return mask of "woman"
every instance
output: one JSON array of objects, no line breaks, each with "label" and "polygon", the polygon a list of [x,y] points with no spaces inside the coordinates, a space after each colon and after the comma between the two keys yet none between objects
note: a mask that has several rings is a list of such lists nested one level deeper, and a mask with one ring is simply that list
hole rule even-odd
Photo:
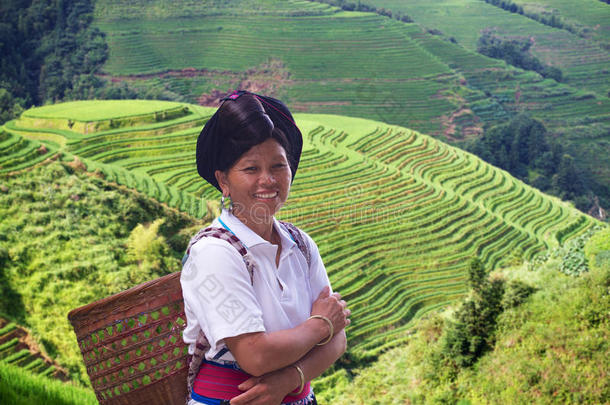
[{"label": "woman", "polygon": [[206,124],[198,138],[196,156],[199,175],[222,192],[220,217],[192,239],[183,262],[182,283],[187,324],[183,337],[192,355],[189,378],[189,404],[317,404],[309,382],[330,367],[345,352],[346,340],[344,329],[349,323],[350,312],[338,293],[331,293],[328,277],[316,245],[309,236],[292,225],[273,218],[286,200],[298,166],[302,145],[302,136],[287,108],[277,100],[240,90],[229,96]]}]

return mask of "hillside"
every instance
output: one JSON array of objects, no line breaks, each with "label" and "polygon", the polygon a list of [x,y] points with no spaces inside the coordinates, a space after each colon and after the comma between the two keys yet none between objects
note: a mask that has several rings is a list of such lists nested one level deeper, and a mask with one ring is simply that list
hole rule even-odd
[{"label": "hillside", "polygon": [[[0,317],[0,362],[6,364],[10,364],[28,371],[33,374],[52,377],[65,381],[69,378],[65,371],[58,367],[56,363],[41,352],[39,348],[35,345],[35,341],[27,330],[20,326],[6,320]],[[7,283],[6,279],[2,282]],[[3,299],[7,298],[3,295]]]},{"label": "hillside", "polygon": [[[596,222],[565,203],[545,195],[467,153],[409,129],[368,120],[327,115],[299,114],[295,117],[306,139],[302,159],[289,199],[280,216],[301,226],[318,242],[334,287],[348,299],[354,316],[349,333],[351,367],[369,361],[384,350],[407,341],[415,320],[425,313],[449,304],[466,294],[465,275],[468,259],[478,255],[490,269],[533,257],[537,253],[559,245],[591,228]],[[52,210],[67,209],[61,216],[62,230],[51,231],[48,237],[79,250],[100,243],[96,232],[113,232],[107,254],[84,261],[67,252],[53,259],[54,266],[45,272],[35,270],[42,259],[24,254],[32,248],[9,249],[11,259],[16,262],[12,271],[14,286],[24,301],[27,316],[46,340],[50,329],[45,324],[61,319],[63,333],[54,327],[53,336],[66,335],[69,328],[64,317],[69,308],[133,284],[129,268],[115,267],[126,259],[117,251],[137,224],[151,221],[165,211],[139,197],[136,203],[103,202],[115,194],[104,197],[106,181],[119,183],[198,218],[217,209],[218,192],[197,177],[194,161],[195,138],[211,109],[185,104],[138,101],[131,111],[130,102],[101,102],[90,101],[42,107],[26,111],[20,120],[8,123],[3,130],[5,142],[16,145],[0,157],[1,172],[8,173],[26,164],[9,157],[43,146],[61,160],[72,160],[71,166],[95,173],[93,184],[72,180],[56,168],[46,174],[41,167],[29,181],[20,174],[4,177],[3,217],[14,215],[18,225],[4,221],[2,225],[24,230],[36,242],[48,227],[56,228],[57,212],[40,209],[45,193],[58,178],[59,191]],[[60,306],[45,306],[60,285],[74,289],[76,296]],[[75,359],[75,342],[60,345],[54,336],[57,353]],[[58,275],[62,284],[50,284],[43,295],[27,292]],[[183,234],[171,246],[177,259],[187,236]],[[167,214],[175,233],[179,225],[192,222]],[[83,220],[88,217],[100,218],[100,228]],[[117,212],[95,212],[103,207],[123,207]],[[140,204],[153,208],[154,217],[141,211]],[[17,214],[15,202],[26,207],[24,214]],[[18,234],[9,232],[8,246]],[[95,288],[81,287],[95,279]],[[79,240],[69,236],[78,229]],[[164,272],[176,265],[167,263]]]},{"label": "hillside", "polygon": [[[71,380],[86,382],[84,365],[67,313],[72,309],[143,282],[180,269],[180,260],[191,234],[202,226],[202,222],[168,207],[134,190],[101,179],[99,174],[83,172],[84,167],[75,160],[71,162],[52,162],[42,165],[33,160],[29,170],[9,171],[4,155],[0,160],[4,172],[0,176],[0,315],[13,322],[6,326],[7,331],[1,333],[2,347],[0,361],[15,358],[25,366],[38,367],[50,374],[54,371],[27,354],[29,350],[18,336],[12,336],[9,329],[16,329],[14,324],[26,326],[30,332],[28,341],[36,341],[44,352],[68,371]],[[28,144],[38,142],[21,139],[24,151]],[[16,149],[11,156],[17,156],[22,153]]]},{"label": "hillside", "polygon": [[[561,273],[562,258],[555,256],[546,262],[528,266],[515,266],[493,274],[492,280],[506,280],[506,283],[528,283],[535,291],[520,304],[504,310],[498,318],[493,348],[482,355],[472,367],[456,368],[449,362],[439,361],[446,349],[447,332],[460,306],[431,315],[417,323],[417,333],[407,345],[393,349],[382,355],[373,366],[359,371],[353,381],[344,374],[338,374],[318,381],[317,389],[325,394],[319,400],[339,404],[396,404],[400,403],[433,404],[443,403],[458,404],[606,404],[610,395],[610,386],[607,376],[607,359],[610,354],[609,333],[610,298],[607,293],[610,277],[610,267],[599,267],[576,278]],[[607,257],[610,246],[610,234],[606,228],[605,245]]]},{"label": "hillside", "polygon": [[[607,41],[604,36],[608,28],[607,19],[600,18],[608,6],[596,0],[586,0],[589,6],[576,10],[562,1],[559,14],[580,29],[576,33],[546,25],[530,17],[509,11],[480,0],[429,2],[368,1],[364,3],[383,8],[396,16],[409,16],[415,22],[407,23],[375,13],[346,11],[320,3],[294,0],[282,1],[177,2],[170,6],[161,1],[139,0],[126,5],[121,0],[98,0],[93,25],[107,35],[110,56],[103,68],[105,78],[140,89],[152,89],[187,102],[212,105],[229,89],[244,88],[274,95],[288,102],[296,111],[345,115],[372,119],[403,126],[459,144],[481,135],[487,127],[504,123],[519,112],[526,112],[543,121],[552,136],[573,156],[580,175],[589,190],[601,198],[603,207],[610,204],[610,167],[607,163],[610,109]],[[560,82],[476,53],[478,39],[484,29],[489,29],[501,38],[531,41],[531,53],[544,64],[560,69],[564,78]],[[522,2],[526,10],[534,8],[542,16],[545,2]]]},{"label": "hillside", "polygon": [[[443,0],[432,3],[420,0],[406,2],[395,0],[370,0],[365,3],[407,14],[417,22],[426,27],[439,29],[445,35],[454,39],[468,50],[476,51],[477,43],[482,31],[490,28],[503,37],[526,38],[533,43],[531,52],[545,63],[558,67],[563,73],[563,82],[577,89],[582,88],[595,92],[600,96],[607,96],[610,89],[610,73],[607,69],[610,58],[608,51],[610,43],[606,29],[610,23],[610,12],[608,5],[598,0],[560,1],[536,0],[522,0],[506,2],[521,5],[524,9],[522,14],[501,7],[501,2],[492,0],[463,0],[459,2]],[[554,22],[550,17],[554,15]]]},{"label": "hillside", "polygon": [[0,403],[4,404],[19,405],[27,405],[32,403],[36,403],[48,405],[94,405],[99,404],[94,394],[91,390],[68,383],[61,382],[42,375],[33,374],[29,371],[19,367],[6,363],[0,362]]}]

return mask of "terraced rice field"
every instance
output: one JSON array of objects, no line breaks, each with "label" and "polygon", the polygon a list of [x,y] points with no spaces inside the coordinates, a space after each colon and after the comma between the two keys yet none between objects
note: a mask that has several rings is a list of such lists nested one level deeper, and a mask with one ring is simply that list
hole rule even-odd
[{"label": "terraced rice field", "polygon": [[52,361],[41,354],[36,348],[32,346],[32,339],[26,330],[19,326],[0,317],[0,363],[6,363],[14,365],[35,374],[67,380],[66,372],[56,367]]},{"label": "terraced rice field", "polygon": [[597,0],[581,0],[577,1],[569,0],[511,0],[515,3],[523,7],[526,13],[534,13],[546,16],[555,15],[567,23],[582,31],[582,34],[586,37],[590,37],[603,45],[610,45],[610,30],[608,30],[610,10],[607,3]]},{"label": "terraced rice field", "polygon": [[[454,37],[459,44],[470,50],[476,50],[477,41],[484,29],[493,29],[501,36],[528,38],[533,42],[532,53],[546,63],[561,68],[564,75],[564,82],[577,88],[584,88],[606,97],[610,86],[610,55],[603,42],[580,37],[568,31],[547,26],[525,16],[509,12],[480,0],[444,0],[432,2],[421,0],[408,1],[390,0],[370,0],[371,5],[405,13],[412,17],[416,22],[426,27],[439,29],[448,37]],[[594,25],[590,28],[605,35],[610,29],[610,12],[607,6],[598,0],[579,1],[561,2],[557,5],[576,18],[583,16],[582,20]],[[529,0],[530,8],[539,3],[554,7],[557,2],[545,1],[540,2]],[[573,11],[577,7],[585,11]],[[516,3],[524,3],[528,0],[522,0]],[[593,14],[593,10],[597,10],[597,14]]]},{"label": "terraced rice field", "polygon": [[[426,312],[453,302],[466,292],[465,278],[467,262],[471,256],[480,256],[489,268],[501,266],[518,251],[526,259],[547,248],[558,245],[592,227],[595,221],[555,198],[548,197],[473,156],[415,131],[374,121],[330,115],[295,114],[305,138],[304,153],[289,199],[279,216],[299,225],[317,241],[335,289],[341,292],[350,303],[353,314],[349,335],[351,352],[355,355],[375,355],[385,348],[399,344],[407,339],[414,320]],[[213,110],[184,103],[178,118],[157,110],[144,119],[141,113],[136,124],[121,115],[131,126],[108,129],[109,122],[118,118],[112,114],[101,121],[84,123],[79,132],[61,126],[73,117],[50,118],[46,129],[42,120],[33,128],[29,116],[44,116],[46,106],[26,113],[23,118],[5,125],[2,137],[24,143],[44,142],[65,158],[77,157],[88,169],[196,216],[202,216],[208,208],[206,201],[217,201],[219,193],[197,176],[194,159],[195,142],[200,129]],[[90,102],[91,109],[102,109],[104,102]],[[49,134],[55,135],[54,141],[38,141]],[[167,112],[175,110],[175,104],[167,104]],[[85,133],[84,128],[100,130]]]},{"label": "terraced rice field", "polygon": [[[407,24],[372,13],[345,12],[318,2],[305,1],[249,0],[224,2],[181,0],[170,5],[160,1],[98,0],[96,4],[94,25],[106,33],[111,55],[104,68],[107,77],[170,92],[188,102],[215,105],[212,95],[236,88],[245,88],[273,95],[289,103],[294,111],[343,115],[366,118],[406,127],[453,142],[474,138],[483,134],[484,128],[503,123],[519,112],[527,112],[544,122],[550,133],[565,140],[564,144],[595,193],[605,199],[610,193],[610,169],[605,161],[610,152],[609,54],[603,41],[579,36],[565,30],[551,28],[524,16],[508,12],[479,0],[443,0],[439,2],[372,0],[366,3],[410,15],[416,23]],[[528,36],[534,40],[533,52],[545,62],[561,68],[566,80],[562,84],[476,53],[476,42],[481,30],[489,26],[508,36]],[[561,0],[557,7],[599,33],[608,31],[604,20],[585,10],[578,12]],[[597,0],[585,0],[596,2],[595,11],[607,6]],[[426,29],[440,30],[444,35],[431,35]],[[452,36],[458,44],[447,41]]]},{"label": "terraced rice field", "polygon": [[606,195],[610,190],[610,168],[606,162],[610,152],[610,99],[542,77],[535,73],[509,67],[501,61],[494,60],[444,41],[440,37],[409,31],[409,35],[424,48],[430,50],[434,56],[451,67],[463,77],[467,91],[456,91],[456,95],[463,100],[464,109],[471,112],[476,118],[491,125],[506,122],[508,118],[519,112],[525,112],[543,120],[550,133],[561,139],[564,149],[574,157],[577,165],[584,169],[589,177],[588,181],[596,183],[594,188],[599,195]]},{"label": "terraced rice field", "polygon": [[450,69],[405,35],[402,23],[370,13],[346,13],[316,2],[291,1],[279,2],[267,1],[258,9],[243,7],[235,10],[194,8],[189,16],[170,10],[162,17],[145,18],[127,12],[119,18],[107,0],[96,2],[96,26],[107,34],[111,54],[103,70],[111,77],[145,83],[183,95],[189,102],[198,102],[199,97],[215,89],[225,91],[230,88],[249,87],[262,89],[292,103],[294,110],[305,112],[322,112],[371,118],[417,128],[428,133],[441,133],[443,129],[441,116],[449,116],[458,106],[440,94],[443,89],[459,84]]}]

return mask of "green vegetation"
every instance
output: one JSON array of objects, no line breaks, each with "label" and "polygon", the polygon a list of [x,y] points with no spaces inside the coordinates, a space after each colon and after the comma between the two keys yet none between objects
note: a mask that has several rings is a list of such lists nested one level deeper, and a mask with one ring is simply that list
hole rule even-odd
[{"label": "green vegetation", "polygon": [[[263,2],[262,6],[237,8],[235,2],[226,2],[228,10],[209,1],[207,8],[195,7],[186,18],[183,10],[170,8],[164,16],[143,18],[140,12],[129,8],[118,15],[113,2],[99,1],[96,5],[95,26],[106,33],[111,52],[103,71],[134,86],[160,86],[183,95],[189,102],[197,102],[202,97],[240,87],[255,88],[262,92],[274,94],[290,103],[294,110],[325,112],[387,120],[407,126],[417,121],[417,129],[437,133],[441,131],[440,115],[448,115],[456,108],[450,100],[435,96],[450,82],[455,82],[448,67],[440,63],[404,35],[405,24],[375,14],[342,12],[327,6],[309,2],[284,1],[278,9],[275,2]],[[236,49],[228,58],[226,49]],[[279,12],[290,18],[276,18]],[[213,103],[214,96],[209,101],[204,97],[200,101]],[[406,28],[419,31],[415,25]],[[235,23],[238,14],[239,25]]]},{"label": "green vegetation", "polygon": [[489,30],[484,30],[478,41],[477,47],[477,51],[482,54],[497,59],[501,59],[514,66],[527,70],[535,71],[544,77],[553,79],[559,82],[562,82],[562,73],[560,69],[552,66],[548,66],[541,63],[539,59],[531,55],[529,51],[531,47],[532,43],[531,39],[522,38],[518,39],[506,39]]},{"label": "green vegetation", "polygon": [[[2,96],[4,104],[12,104],[13,114],[17,114],[20,108],[60,99],[88,98],[91,89],[99,80],[94,75],[106,59],[108,50],[103,34],[98,30],[89,26],[92,20],[93,2],[89,0],[67,1],[25,1],[8,0],[3,2],[0,23],[0,51],[3,57],[0,66],[0,88],[7,92]],[[8,114],[3,121],[15,117]]]},{"label": "green vegetation", "polygon": [[[608,64],[609,58],[605,41],[597,41],[597,37],[585,38],[564,29],[553,28],[527,16],[514,13],[480,0],[443,0],[432,3],[419,0],[405,2],[397,0],[369,0],[365,3],[395,11],[409,14],[415,22],[431,29],[438,29],[445,36],[454,38],[457,43],[470,50],[476,50],[480,34],[484,30],[493,28],[500,35],[509,39],[526,37],[532,39],[533,43],[531,50],[532,54],[546,64],[554,66],[563,70],[565,82],[578,88],[583,87],[604,96],[609,89],[608,72],[604,66]],[[597,23],[585,27],[592,32],[604,32],[608,23],[601,16],[608,12],[595,0],[585,0],[577,6],[572,2],[569,7],[571,15],[576,17],[595,14],[592,10],[597,10]],[[554,1],[542,0],[522,0],[512,2],[524,8],[525,14],[540,15],[539,20],[550,19],[541,10],[545,9],[538,4],[547,4],[546,9],[552,15],[552,8],[556,7]],[[531,10],[540,10],[536,14]],[[567,1],[562,1],[564,8]],[[592,23],[593,19],[586,19]]]},{"label": "green vegetation", "polygon": [[582,0],[578,2],[567,0],[510,0],[524,10],[524,13],[531,16],[538,16],[538,20],[546,19],[550,20],[554,18],[560,22],[565,28],[582,36],[591,38],[598,42],[606,49],[610,42],[610,34],[607,30],[602,28],[607,24],[607,7],[599,0]]},{"label": "green vegetation", "polygon": [[[65,371],[49,358],[42,353],[40,351],[28,330],[13,322],[8,322],[3,318],[0,317],[0,364],[9,364],[36,375],[51,377],[65,381],[69,378]],[[6,296],[3,291],[2,300],[17,299],[17,305],[21,304],[19,295]],[[22,314],[13,314],[13,317],[18,316]],[[5,305],[7,310],[13,309]],[[3,281],[8,284],[8,280]]]},{"label": "green vegetation", "polygon": [[[575,158],[574,167],[587,189],[600,198],[602,207],[608,206],[610,173],[603,157],[610,153],[607,142],[608,100],[607,52],[594,40],[546,26],[526,16],[511,12],[479,0],[446,1],[441,3],[382,1],[353,2],[328,0],[334,7],[316,2],[283,1],[280,5],[272,0],[257,3],[230,1],[179,2],[168,5],[164,2],[131,2],[127,8],[120,0],[101,0],[96,3],[94,25],[106,34],[111,54],[103,69],[107,76],[121,83],[127,93],[168,92],[179,95],[176,99],[213,105],[228,89],[245,88],[274,95],[287,102],[295,111],[328,113],[369,118],[403,126],[459,143],[478,137],[488,129],[524,111],[542,121],[551,134],[565,140],[565,151]],[[510,61],[566,83],[560,83],[474,53],[482,31],[494,27],[494,44],[526,44],[526,51],[515,48]],[[583,190],[578,207],[589,211],[584,202],[593,198]],[[143,7],[148,10],[144,17],[139,12]],[[226,49],[234,50],[228,59]]]},{"label": "green vegetation", "polygon": [[[474,291],[465,302],[454,310],[433,314],[418,322],[417,331],[405,347],[393,349],[382,355],[372,367],[359,370],[353,380],[345,373],[327,377],[315,384],[320,399],[339,404],[436,403],[461,404],[492,403],[560,403],[564,404],[605,403],[610,395],[610,387],[606,379],[607,359],[610,354],[609,333],[610,298],[607,293],[610,282],[610,266],[593,269],[577,278],[560,273],[562,258],[551,258],[529,270],[527,264],[494,273],[484,283],[507,286],[501,304],[502,309],[493,323],[492,339],[476,339],[480,334],[476,329],[466,336],[459,333],[463,325],[477,325],[489,317],[469,318],[464,316],[482,296]],[[474,341],[475,347],[482,342],[490,345],[488,351],[480,355],[474,363],[460,363],[461,356],[453,353],[455,338]],[[606,228],[593,236],[589,243],[595,243],[593,238],[608,232]],[[486,321],[482,325],[492,325]]]},{"label": "green vegetation", "polygon": [[[467,292],[468,257],[477,255],[488,270],[529,259],[540,252],[579,237],[597,223],[568,205],[544,195],[472,155],[405,128],[362,119],[325,115],[295,114],[305,138],[304,152],[289,200],[280,215],[302,227],[317,241],[334,287],[348,299],[354,315],[349,337],[350,351],[342,365],[348,369],[368,364],[384,351],[408,341],[415,322],[426,313],[462,298]],[[89,133],[43,127],[75,119],[59,106],[54,107],[59,119],[49,115],[33,127],[32,112],[4,126],[4,133],[19,140],[51,132],[57,137],[55,155],[71,162],[46,166],[5,178],[4,185],[2,233],[10,262],[7,276],[10,287],[22,297],[26,323],[44,340],[45,348],[76,374],[79,355],[74,341],[59,340],[70,331],[64,317],[69,309],[178,268],[179,255],[192,231],[192,221],[162,209],[148,197],[198,217],[217,211],[218,192],[197,176],[194,161],[195,140],[210,109],[184,104],[177,109],[189,111],[180,117],[148,115],[148,122],[132,121],[124,114],[123,127],[108,128],[89,121]],[[90,111],[112,111],[112,102],[90,101]],[[138,190],[142,194],[120,193],[108,181]],[[29,245],[42,242],[49,251],[38,252]],[[87,115],[85,101],[74,114]],[[81,255],[93,247],[96,255],[88,259]],[[139,103],[133,114],[142,114],[144,106]],[[86,177],[70,167],[94,174]],[[150,109],[159,109],[159,103],[151,103]],[[50,270],[40,271],[41,262]],[[167,110],[177,106],[167,102]],[[103,123],[112,117],[99,117]]]},{"label": "green vegetation", "polygon": [[543,123],[524,114],[520,114],[504,125],[499,125],[491,128],[485,134],[468,145],[468,149],[488,162],[509,172],[516,177],[530,184],[543,191],[559,196],[564,199],[574,201],[576,207],[584,211],[594,204],[594,195],[587,187],[575,167],[574,160],[569,154],[565,154],[560,142],[548,136],[547,131]]},{"label": "green vegetation", "polygon": [[588,265],[591,269],[598,270],[610,267],[610,229],[606,229],[594,234],[584,247],[584,252]]},{"label": "green vegetation", "polygon": [[[610,104],[608,99],[609,83],[607,66],[609,61],[607,34],[607,20],[602,17],[607,11],[601,1],[585,0],[586,6],[579,2],[534,0],[521,0],[515,3],[525,8],[527,13],[561,13],[562,18],[581,25],[586,38],[562,29],[551,28],[525,16],[507,11],[479,0],[445,0],[432,3],[420,0],[406,2],[393,0],[368,0],[366,4],[408,14],[418,24],[436,35],[410,34],[422,47],[461,75],[468,91],[457,87],[447,88],[446,92],[461,101],[462,115],[458,117],[452,116],[456,132],[466,134],[476,129],[468,113],[474,115],[474,122],[484,123],[484,129],[501,124],[516,114],[524,112],[542,121],[552,135],[561,139],[566,152],[575,158],[574,164],[579,176],[600,200],[603,207],[608,206],[610,193],[610,171],[605,158],[610,152],[607,136],[608,131],[607,118]],[[507,42],[522,41],[525,36],[532,44],[528,52],[551,72],[557,69],[561,71],[562,84],[533,73],[511,68],[474,53],[482,32],[492,28],[496,36]],[[417,130],[416,124],[408,124]]]},{"label": "green vegetation", "polygon": [[[2,69],[9,83],[30,83],[21,77],[26,72],[41,72],[25,91],[4,84],[0,90],[1,120],[17,117],[25,105],[63,99],[162,99],[214,105],[228,89],[245,88],[280,97],[296,111],[329,113],[374,119],[410,128],[457,143],[481,136],[486,130],[526,111],[543,122],[551,134],[565,140],[565,151],[574,157],[574,170],[605,208],[610,200],[610,168],[603,162],[608,153],[608,59],[605,22],[599,18],[602,2],[587,0],[587,11],[561,0],[554,9],[545,1],[518,1],[444,0],[439,2],[379,0],[361,1],[325,0],[326,4],[296,0],[150,1],[96,0],[94,9],[84,0],[75,5],[59,2],[44,6],[10,4],[6,27],[8,42],[22,43],[23,36],[30,33],[31,43],[19,54],[5,60]],[[502,48],[503,58],[563,82],[557,82],[474,53],[481,33],[494,29],[493,44]],[[525,44],[526,52],[509,45],[512,55],[507,55],[505,44]],[[45,48],[28,59],[40,42]],[[34,35],[28,24],[43,30]],[[24,69],[19,69],[21,58],[27,58]],[[588,211],[583,199],[576,205]],[[591,200],[588,191],[578,196]],[[78,68],[72,65],[84,57]],[[6,61],[16,61],[16,67]]]},{"label": "green vegetation", "polygon": [[52,405],[93,405],[98,404],[97,400],[93,392],[84,388],[65,383],[42,376],[33,374],[21,368],[0,361],[0,403],[4,404],[19,405],[39,404]]},{"label": "green vegetation", "polygon": [[[110,100],[103,103],[99,103],[94,109],[90,102],[78,101],[47,105],[46,106],[29,109],[21,118],[28,118],[67,119],[84,122],[93,121],[99,121],[113,119],[120,119],[121,117],[148,116],[151,123],[155,121],[149,117],[154,115],[155,113],[162,114],[173,109],[182,109],[183,105],[179,103],[172,103],[160,101],[138,100]],[[45,122],[45,126],[49,126]]]},{"label": "green vegetation", "polygon": [[[3,304],[10,299],[11,304],[3,306],[6,315],[29,328],[48,354],[69,370],[72,378],[86,382],[85,371],[75,337],[66,315],[72,309],[143,282],[180,269],[180,260],[191,233],[200,226],[197,221],[162,205],[139,193],[111,184],[104,180],[73,168],[66,163],[53,163],[14,175],[2,177],[0,199],[0,249],[3,259],[2,272],[7,285],[0,300]],[[166,222],[148,227],[156,244],[148,250],[139,249],[141,228],[160,218]],[[158,263],[159,255],[163,255],[162,262]]]}]

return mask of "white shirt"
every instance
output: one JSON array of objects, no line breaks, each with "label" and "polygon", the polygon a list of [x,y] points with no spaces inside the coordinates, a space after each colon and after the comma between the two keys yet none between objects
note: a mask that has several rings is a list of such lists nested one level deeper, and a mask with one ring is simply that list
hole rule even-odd
[{"label": "white shirt", "polygon": [[[304,241],[308,245],[311,256],[311,265],[308,269],[306,258],[283,226],[274,218],[274,226],[280,235],[282,248],[278,267],[276,263],[277,246],[263,239],[234,216],[224,209],[219,218],[243,243],[256,264],[252,283],[242,257],[237,250],[226,241],[211,237],[202,238],[192,246],[187,260],[184,264],[181,279],[187,325],[183,333],[184,342],[189,345],[189,353],[194,353],[194,346],[199,330],[203,331],[211,346],[205,357],[211,361],[217,353],[225,347],[224,338],[255,332],[271,332],[296,327],[310,316],[312,304],[325,286],[330,284],[316,244],[305,232],[301,231]],[[220,360],[236,361],[228,351]],[[217,217],[211,225],[219,228],[223,226]]]}]

